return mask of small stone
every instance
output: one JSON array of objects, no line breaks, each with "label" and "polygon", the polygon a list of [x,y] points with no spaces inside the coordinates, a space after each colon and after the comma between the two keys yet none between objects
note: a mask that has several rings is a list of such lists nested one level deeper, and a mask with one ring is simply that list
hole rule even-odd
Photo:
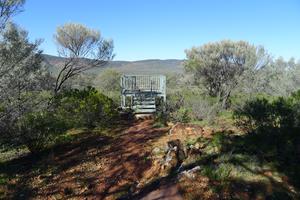
[{"label": "small stone", "polygon": [[198,171],[200,171],[201,168],[199,167],[201,166],[197,166],[189,170],[186,170],[180,173],[179,178],[183,176],[184,176],[190,179],[195,179],[196,175],[197,170]]},{"label": "small stone", "polygon": [[169,146],[166,144],[164,147],[164,151],[166,154],[169,150]]},{"label": "small stone", "polygon": [[167,122],[167,125],[170,127],[174,126],[174,123],[172,122]]},{"label": "small stone", "polygon": [[158,147],[155,147],[152,151],[153,154],[159,154],[161,151],[162,150]]},{"label": "small stone", "polygon": [[58,193],[59,194],[55,194],[54,197],[55,199],[59,200],[63,199],[63,196],[62,195]]}]

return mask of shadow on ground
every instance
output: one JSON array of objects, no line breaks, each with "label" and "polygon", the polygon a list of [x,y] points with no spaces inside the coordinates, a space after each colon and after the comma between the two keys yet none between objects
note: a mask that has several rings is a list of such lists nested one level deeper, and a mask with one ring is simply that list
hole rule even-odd
[{"label": "shadow on ground", "polygon": [[114,199],[126,195],[132,191],[143,174],[151,165],[150,159],[148,159],[151,149],[147,146],[147,142],[155,140],[167,132],[167,128],[153,128],[153,120],[146,120],[141,122],[133,122],[130,124],[123,125],[119,128],[111,130],[110,136],[105,136],[88,132],[84,133],[73,142],[62,145],[56,146],[49,150],[38,155],[28,155],[24,157],[12,160],[1,164],[0,168],[1,172],[9,177],[14,177],[6,187],[5,194],[5,198],[16,199],[27,199],[31,198],[35,199],[48,198],[58,199],[73,198],[79,198]]}]

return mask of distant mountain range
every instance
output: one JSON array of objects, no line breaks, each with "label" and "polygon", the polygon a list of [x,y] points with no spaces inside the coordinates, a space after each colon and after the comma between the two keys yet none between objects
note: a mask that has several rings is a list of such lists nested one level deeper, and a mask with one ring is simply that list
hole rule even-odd
[{"label": "distant mountain range", "polygon": [[[114,69],[122,73],[127,74],[159,74],[178,73],[182,73],[184,69],[183,64],[183,60],[173,59],[160,60],[158,59],[148,59],[150,60],[128,61],[111,61],[106,65],[102,67],[92,69],[88,71],[88,73],[99,74],[104,70],[110,68],[110,69]],[[50,55],[44,54],[45,62],[50,72],[56,73],[58,71],[58,67],[64,62],[64,58]]]}]

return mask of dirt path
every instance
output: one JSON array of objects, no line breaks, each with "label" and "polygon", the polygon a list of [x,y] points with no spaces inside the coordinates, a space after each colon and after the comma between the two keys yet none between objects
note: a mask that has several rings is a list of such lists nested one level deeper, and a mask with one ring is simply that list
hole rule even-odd
[{"label": "dirt path", "polygon": [[[137,191],[136,187],[146,171],[151,167],[152,163],[150,158],[150,154],[152,149],[151,144],[166,133],[169,130],[165,128],[153,128],[153,120],[144,120],[116,130],[112,130],[111,135],[117,135],[113,137],[87,133],[83,135],[78,140],[68,144],[54,148],[51,155],[37,160],[30,157],[30,156],[14,160],[7,163],[7,173],[17,174],[18,178],[14,179],[8,187],[8,197],[15,198],[50,199],[121,199],[125,197],[132,199],[131,194]],[[182,199],[179,194],[176,186],[170,185],[150,192],[144,195],[144,200],[157,199],[173,199]]]},{"label": "dirt path", "polygon": [[149,193],[140,199],[141,200],[183,200],[183,198],[179,192],[178,186],[175,184],[171,184],[169,185],[161,186],[160,188],[153,191]]}]

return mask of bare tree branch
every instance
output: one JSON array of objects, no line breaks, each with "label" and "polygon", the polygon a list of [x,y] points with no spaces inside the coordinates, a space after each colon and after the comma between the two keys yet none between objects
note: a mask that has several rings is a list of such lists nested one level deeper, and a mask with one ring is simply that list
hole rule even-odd
[{"label": "bare tree branch", "polygon": [[113,52],[113,45],[112,41],[104,40],[101,36],[99,31],[96,31],[79,24],[66,24],[57,28],[57,32],[55,35],[55,39],[57,43],[58,47],[58,51],[59,55],[64,57],[66,61],[61,68],[56,80],[54,92],[58,94],[61,90],[66,81],[73,77],[82,73],[83,72],[96,67],[100,67],[104,65],[114,57]]}]

